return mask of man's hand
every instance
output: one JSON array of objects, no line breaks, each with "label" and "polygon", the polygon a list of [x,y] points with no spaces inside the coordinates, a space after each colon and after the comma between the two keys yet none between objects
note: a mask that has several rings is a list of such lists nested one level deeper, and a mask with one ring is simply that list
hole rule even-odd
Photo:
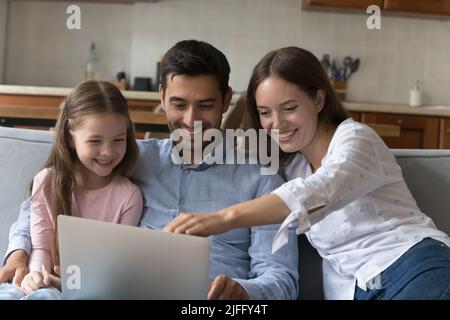
[{"label": "man's hand", "polygon": [[224,275],[220,275],[215,278],[213,282],[210,282],[209,287],[208,300],[248,300],[249,298],[247,293],[243,287],[240,284],[229,277]]},{"label": "man's hand", "polygon": [[0,283],[12,281],[12,283],[19,287],[21,286],[21,282],[28,272],[27,262],[28,260],[28,255],[25,251],[21,250],[16,250],[10,255],[5,265],[0,270]]}]

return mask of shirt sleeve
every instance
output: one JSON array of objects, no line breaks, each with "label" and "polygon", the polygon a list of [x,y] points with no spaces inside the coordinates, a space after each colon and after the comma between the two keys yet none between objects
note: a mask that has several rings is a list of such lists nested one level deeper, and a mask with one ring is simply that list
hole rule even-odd
[{"label": "shirt sleeve", "polygon": [[30,221],[30,202],[28,198],[27,200],[23,201],[20,207],[20,211],[17,219],[15,223],[11,226],[9,234],[9,242],[8,247],[6,253],[4,257],[3,264],[4,265],[9,257],[14,251],[19,250],[23,250],[29,255],[31,251]]},{"label": "shirt sleeve", "polygon": [[[251,228],[251,242],[249,250],[250,262],[250,267],[248,279],[235,279],[246,291],[250,299],[255,300],[267,299],[271,300],[284,299],[296,299],[298,295],[298,247],[297,236],[294,229],[289,231],[289,242],[283,248],[273,255],[271,253],[271,247],[272,241],[280,225],[269,225],[267,226],[255,227]],[[277,175],[271,176],[263,176],[263,181],[260,185],[257,192],[256,198],[269,193],[283,183],[281,177]]]},{"label": "shirt sleeve", "polygon": [[133,185],[134,187],[130,197],[120,217],[119,224],[124,224],[133,226],[137,226],[139,222],[142,215],[143,209],[143,199],[140,190],[137,186]]},{"label": "shirt sleeve", "polygon": [[46,173],[41,171],[34,179],[33,184],[32,196],[30,206],[30,227],[32,248],[29,261],[29,267],[30,271],[41,271],[41,266],[44,265],[47,270],[52,271],[52,262],[51,255],[55,239],[55,231],[50,209],[51,207],[51,191],[45,181]]},{"label": "shirt sleeve", "polygon": [[[353,124],[344,128],[334,137],[334,141],[318,170],[306,178],[300,177],[287,182],[272,192],[283,200],[292,212],[283,223],[277,236],[276,241],[287,227],[294,225],[298,226],[297,233],[301,234],[309,230],[311,225],[325,218],[329,213],[342,208],[359,198],[384,185],[398,181],[398,175],[390,175],[387,171],[383,170],[383,166],[380,160],[380,152],[389,152],[383,141],[368,127],[358,124]],[[273,245],[278,248],[286,242],[285,240]],[[396,160],[391,155],[393,163]]]}]

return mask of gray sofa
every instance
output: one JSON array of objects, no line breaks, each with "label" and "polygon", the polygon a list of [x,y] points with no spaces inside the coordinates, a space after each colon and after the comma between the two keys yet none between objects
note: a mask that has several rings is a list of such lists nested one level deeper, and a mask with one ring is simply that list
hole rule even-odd
[{"label": "gray sofa", "polygon": [[[0,253],[2,257],[8,245],[8,230],[17,217],[20,204],[26,197],[26,189],[30,180],[47,158],[50,148],[52,136],[52,132],[0,127]],[[433,218],[438,227],[450,234],[450,151],[434,150],[393,150],[402,168],[406,181],[420,208],[426,213]],[[300,264],[299,262],[300,282],[300,299],[323,299],[321,268],[321,259],[303,236],[299,236]]]}]

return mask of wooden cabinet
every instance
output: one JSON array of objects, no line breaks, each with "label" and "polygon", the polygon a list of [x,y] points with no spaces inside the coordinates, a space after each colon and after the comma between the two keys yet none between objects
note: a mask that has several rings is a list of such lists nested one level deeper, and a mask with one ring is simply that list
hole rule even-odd
[{"label": "wooden cabinet", "polygon": [[381,9],[382,5],[382,0],[304,0],[304,7],[332,7],[339,8],[362,9],[367,9],[368,6],[373,5],[378,5]]},{"label": "wooden cabinet", "polygon": [[[394,148],[429,149],[437,149],[439,146],[439,131],[440,119],[437,117],[394,114],[393,114],[363,112],[361,115],[361,122],[373,127],[380,135],[389,148]],[[386,131],[386,135],[382,133]]]},{"label": "wooden cabinet", "polygon": [[356,111],[347,111],[348,115],[355,121],[361,122],[360,121],[361,117],[361,113]]},{"label": "wooden cabinet", "polygon": [[439,144],[439,148],[442,149],[450,149],[450,118],[441,118],[440,121],[440,127]]},{"label": "wooden cabinet", "polygon": [[416,13],[435,14],[450,15],[450,0],[383,0],[383,10],[389,11],[406,12]]},{"label": "wooden cabinet", "polygon": [[304,8],[330,8],[353,9],[367,9],[368,6],[373,5],[378,5],[383,11],[394,12],[427,14],[450,15],[450,0],[372,0],[303,0]]},{"label": "wooden cabinet", "polygon": [[[0,93],[0,125],[34,129],[42,129],[46,130],[54,126],[59,115],[61,103],[64,101],[64,96],[51,96],[23,94],[4,94]],[[159,113],[154,110],[160,104],[160,100],[140,99],[127,99],[131,118],[135,125],[137,138],[143,138],[148,132],[165,134],[169,131],[167,125],[167,121],[164,113]]]}]

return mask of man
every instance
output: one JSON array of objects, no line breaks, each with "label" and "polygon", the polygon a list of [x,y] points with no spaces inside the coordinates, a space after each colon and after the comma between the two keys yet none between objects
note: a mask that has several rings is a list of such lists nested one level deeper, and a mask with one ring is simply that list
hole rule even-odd
[{"label": "man", "polygon": [[[168,139],[163,140],[147,140],[139,142],[140,154],[134,175],[134,182],[141,188],[144,198],[144,210],[140,226],[160,230],[181,212],[210,212],[269,193],[284,182],[278,175],[260,176],[260,166],[251,164],[231,165],[208,164],[205,160],[211,155],[205,155],[198,164],[193,162],[191,157],[184,158],[179,165],[177,154],[172,152],[176,142]],[[271,255],[271,246],[273,237],[278,229],[277,225],[272,226],[236,229],[221,235],[210,237],[210,286],[208,299],[294,299],[298,296],[297,251],[297,241],[293,240],[275,255]],[[194,122],[201,121],[201,130],[220,128],[222,113],[226,112],[232,96],[232,91],[228,84],[230,68],[227,60],[223,53],[207,43],[191,40],[179,42],[167,52],[162,62],[160,94],[162,105],[166,113],[168,124],[171,131],[178,130],[185,139],[181,142],[185,144],[195,136]],[[7,262],[0,272],[0,283],[12,280],[19,283],[27,271],[26,263],[31,244],[29,238],[29,212],[25,202],[18,219],[10,233],[10,243],[7,254]],[[206,144],[202,144],[200,148],[205,149]],[[190,149],[193,155],[195,149]]]}]

